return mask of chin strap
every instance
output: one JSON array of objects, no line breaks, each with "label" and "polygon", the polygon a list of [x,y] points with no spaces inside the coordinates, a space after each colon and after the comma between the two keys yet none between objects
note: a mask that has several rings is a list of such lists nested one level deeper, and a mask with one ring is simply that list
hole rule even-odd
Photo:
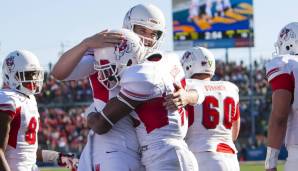
[{"label": "chin strap", "polygon": [[59,153],[55,151],[49,150],[42,150],[42,156],[43,162],[47,162],[52,163],[57,162],[57,161],[59,157]]}]

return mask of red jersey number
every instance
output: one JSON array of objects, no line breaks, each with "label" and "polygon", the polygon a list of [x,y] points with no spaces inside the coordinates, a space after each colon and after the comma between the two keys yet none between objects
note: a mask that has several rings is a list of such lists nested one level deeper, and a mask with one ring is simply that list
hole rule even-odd
[{"label": "red jersey number", "polygon": [[[163,107],[164,97],[159,97],[147,101],[141,105],[137,107],[135,111],[138,115],[140,119],[144,124],[147,132],[148,134],[154,130],[158,128],[161,128],[169,124],[168,112],[164,106]],[[185,109],[183,108],[179,108],[178,110],[181,120],[181,125],[183,126],[185,122],[185,117],[187,117],[187,113],[185,113]],[[183,89],[184,89],[186,85],[186,81],[187,80],[183,79],[181,81],[181,85]]]},{"label": "red jersey number", "polygon": [[[215,129],[219,123],[220,113],[221,112],[219,108],[219,102],[217,98],[213,96],[207,96],[204,101],[202,107],[203,105],[202,114],[203,112],[202,125],[207,129]],[[231,129],[233,120],[233,114],[235,114],[235,110],[236,108],[234,99],[230,97],[226,97],[223,101],[223,111],[222,111],[224,115],[223,124],[224,125],[226,129]]]},{"label": "red jersey number", "polygon": [[28,144],[33,145],[31,144],[35,144],[36,140],[36,133],[37,125],[37,121],[35,117],[32,117],[29,122],[27,130],[25,134],[25,139],[27,143],[28,141]]}]

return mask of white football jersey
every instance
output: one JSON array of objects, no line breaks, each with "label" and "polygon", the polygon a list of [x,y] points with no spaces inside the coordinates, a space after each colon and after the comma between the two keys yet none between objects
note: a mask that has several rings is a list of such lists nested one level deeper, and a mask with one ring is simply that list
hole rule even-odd
[{"label": "white football jersey", "polygon": [[147,61],[141,64],[135,65],[126,69],[121,76],[121,88],[120,92],[129,98],[138,101],[147,101],[136,108],[132,116],[137,119],[140,123],[136,128],[137,136],[141,146],[148,145],[168,139],[182,139],[185,137],[188,125],[188,121],[185,110],[182,108],[177,111],[171,112],[167,111],[163,104],[165,95],[174,92],[174,83],[185,87],[185,76],[181,65],[177,56],[166,54],[158,61]]},{"label": "white football jersey", "polygon": [[[133,118],[130,116],[126,116],[116,123],[108,133],[100,135],[96,134],[94,138],[95,142],[99,142],[101,143],[97,143],[96,148],[104,149],[109,150],[115,150],[122,151],[127,149],[128,148],[138,154],[139,146],[136,136],[136,132],[134,127]],[[108,90],[98,81],[97,76],[98,78],[98,73],[96,72],[95,74],[91,74],[89,78],[93,93],[94,105],[98,111],[101,111],[109,100],[110,99],[116,96],[119,92],[120,87],[117,87],[112,90]]]},{"label": "white football jersey", "polygon": [[189,123],[190,126],[187,134],[186,141],[189,146],[190,150],[195,153],[207,151],[218,152],[222,151],[223,148],[227,148],[231,149],[236,153],[237,151],[233,142],[232,137],[232,130],[231,130],[233,122],[238,120],[239,116],[239,91],[237,86],[230,82],[226,81],[207,81],[191,79],[187,79],[187,84],[190,89],[203,89],[202,92],[204,92],[205,98],[202,104],[199,104],[193,107],[188,105]]},{"label": "white football jersey", "polygon": [[[95,170],[105,169],[110,170],[119,170],[120,165],[110,165],[110,163],[120,160],[124,157],[126,157],[125,163],[120,166],[124,167],[131,163],[135,163],[135,166],[139,164],[136,162],[140,160],[139,151],[139,144],[137,139],[135,130],[133,120],[130,116],[127,116],[122,119],[116,123],[113,127],[108,133],[100,135],[95,133],[91,130],[89,132],[87,144],[85,146],[80,158],[78,170],[92,170],[91,164],[96,168]],[[102,110],[109,99],[113,98],[117,95],[119,91],[119,87],[116,88],[110,91],[105,88],[98,80],[98,73],[94,69],[95,60],[92,50],[86,52],[84,56],[72,72],[65,80],[79,80],[84,79],[89,77],[90,84],[92,89],[93,97],[93,102],[90,106],[88,110],[94,111],[93,107],[98,111]],[[119,153],[112,153],[116,151],[119,151]],[[132,157],[132,158],[136,160],[128,160]],[[132,168],[134,167],[130,167],[131,170],[136,170]]]},{"label": "white football jersey", "polygon": [[[298,89],[296,88],[298,84],[298,58],[297,56],[287,55],[286,55],[274,58],[267,63],[266,64],[266,76],[273,89],[284,89],[284,87],[292,87],[293,89],[293,102],[291,107],[292,109],[290,113],[289,112],[287,128],[285,142],[286,146],[291,145],[297,145],[298,143],[298,134],[297,136],[298,128]],[[271,81],[275,79],[281,79],[278,84],[271,82]]]},{"label": "white football jersey", "polygon": [[[94,50],[90,49],[84,55],[84,56],[74,69],[70,75],[65,80],[80,80],[89,77],[89,79],[93,94],[94,105],[98,111],[102,110],[108,100],[116,96],[119,92],[119,88],[116,88],[110,91],[105,88],[97,79],[98,73],[94,70],[94,66],[95,62],[93,51]],[[102,135],[95,134],[95,142],[99,142],[101,143],[96,143],[94,148],[97,148],[109,150],[125,150],[127,147],[135,152],[137,152],[139,146],[137,140],[135,130],[133,126],[133,121],[129,116],[124,118],[115,124],[113,128],[107,133]]]},{"label": "white football jersey", "polygon": [[25,168],[31,168],[35,166],[36,160],[36,153],[38,146],[38,141],[37,134],[39,127],[39,114],[35,97],[33,95],[29,96],[24,95],[11,90],[6,89],[2,89],[0,92],[0,114],[7,113],[13,117],[13,119],[10,125],[10,128],[8,144],[5,152],[5,156],[9,164],[11,169],[15,171],[15,170],[21,166]]}]

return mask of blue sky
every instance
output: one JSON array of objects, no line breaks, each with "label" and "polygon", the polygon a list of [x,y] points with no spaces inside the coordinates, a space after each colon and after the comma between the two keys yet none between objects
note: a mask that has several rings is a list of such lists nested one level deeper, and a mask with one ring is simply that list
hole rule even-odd
[{"label": "blue sky", "polygon": [[[173,50],[172,35],[172,31],[171,0],[83,0],[27,0],[23,1],[11,0],[0,0],[0,61],[11,51],[18,49],[28,49],[37,55],[45,68],[50,61],[54,63],[58,60],[58,54],[61,49],[61,43],[64,43],[64,50],[67,50],[85,38],[107,28],[121,28],[123,18],[126,12],[130,7],[139,3],[152,3],[160,7],[165,14],[167,22],[167,33],[165,41],[162,47],[165,50]],[[281,28],[289,22],[298,21],[297,9],[298,1],[294,0],[273,1],[271,0],[255,0],[254,5],[255,46],[252,50],[253,58],[256,59],[261,57],[269,59],[274,49],[273,45]],[[247,61],[248,55],[248,48],[241,48],[239,49],[233,49],[229,50],[230,60],[237,61],[242,60]],[[212,50],[215,54],[217,59],[224,59],[225,50],[221,49],[216,50]]]}]

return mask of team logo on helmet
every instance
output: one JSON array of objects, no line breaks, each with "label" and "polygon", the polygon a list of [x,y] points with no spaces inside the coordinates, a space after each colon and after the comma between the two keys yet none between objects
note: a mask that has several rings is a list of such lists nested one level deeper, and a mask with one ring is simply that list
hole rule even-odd
[{"label": "team logo on helmet", "polygon": [[184,66],[186,70],[189,70],[191,68],[192,56],[191,55],[192,53],[188,51],[186,51],[183,56],[181,60],[182,66]]},{"label": "team logo on helmet", "polygon": [[12,72],[15,66],[14,59],[16,57],[13,56],[11,56],[7,58],[6,61],[5,60],[7,66],[9,70],[9,72]]},{"label": "team logo on helmet", "polygon": [[190,58],[191,52],[187,51],[186,51],[183,56],[182,59],[182,60],[186,60]]},{"label": "team logo on helmet", "polygon": [[295,38],[296,36],[294,32],[292,32],[294,31],[288,28],[284,28],[281,32],[280,35],[280,39],[287,41],[288,40],[291,38]]},{"label": "team logo on helmet", "polygon": [[130,53],[132,51],[132,47],[135,45],[133,43],[129,43],[127,40],[123,40],[120,44],[116,45],[115,50],[114,52],[117,57],[118,58],[122,57],[125,53]]},{"label": "team logo on helmet", "polygon": [[201,62],[201,65],[204,66],[207,64],[210,66],[208,67],[211,67],[213,62],[212,63],[212,59],[211,61],[207,56],[205,56],[205,60]]}]

